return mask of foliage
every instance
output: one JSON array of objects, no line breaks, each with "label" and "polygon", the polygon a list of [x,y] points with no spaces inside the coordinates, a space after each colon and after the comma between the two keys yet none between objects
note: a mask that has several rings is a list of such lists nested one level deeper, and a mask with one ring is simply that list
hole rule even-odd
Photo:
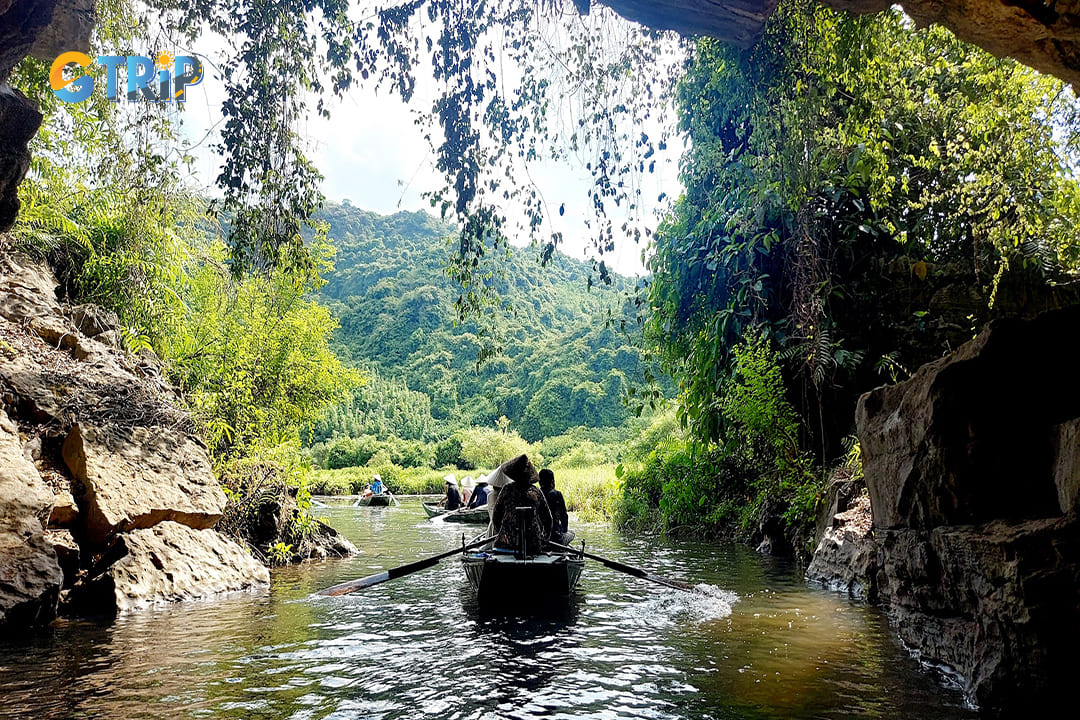
[{"label": "foliage", "polygon": [[[131,349],[162,341],[183,303],[176,293],[205,207],[183,184],[189,158],[168,148],[177,142],[176,125],[161,103],[110,103],[100,93],[79,104],[64,103],[50,90],[48,62],[27,57],[15,68],[9,82],[38,105],[45,119],[31,146],[31,169],[19,187],[20,215],[12,233],[18,247],[51,259],[73,294],[118,312],[124,337]],[[96,5],[101,17],[93,33],[91,54],[112,54],[140,39],[151,39],[151,29],[125,0],[103,0]]]},{"label": "foliage", "polygon": [[288,564],[291,560],[293,548],[292,544],[287,544],[283,542],[278,542],[268,548],[267,553],[269,562],[272,566]]},{"label": "foliage", "polygon": [[656,237],[647,334],[680,384],[680,418],[702,443],[722,441],[727,408],[717,401],[731,369],[733,347],[755,327],[766,331],[787,365],[786,394],[806,420],[801,442],[827,460],[848,432],[857,394],[881,382],[878,368],[916,367],[970,337],[969,306],[961,310],[939,302],[956,285],[983,298],[975,323],[1009,311],[1005,288],[1014,285],[1020,298],[1042,293],[1072,259],[1079,193],[1071,168],[1076,168],[1076,105],[1060,82],[969,47],[941,28],[913,29],[898,11],[855,17],[797,0],[783,4],[752,51],[742,54],[711,40],[701,40],[678,91],[682,128],[692,143],[684,162],[685,193]]},{"label": "foliage", "polygon": [[512,458],[524,453],[528,454],[534,465],[542,464],[542,458],[535,449],[515,432],[504,432],[491,428],[472,427],[459,432],[462,447],[461,454],[467,465],[466,469],[493,468]]},{"label": "foliage", "polygon": [[224,249],[219,245],[210,248],[206,262],[193,271],[183,292],[186,303],[184,320],[164,348],[164,355],[171,363],[173,375],[203,427],[208,445],[217,458],[230,458],[246,452],[254,445],[298,441],[300,428],[317,420],[329,405],[339,401],[362,380],[358,372],[343,367],[331,351],[327,340],[335,325],[327,309],[306,297],[318,284],[318,276],[280,269],[236,282],[220,262]]},{"label": "foliage", "polygon": [[754,335],[739,343],[733,351],[733,371],[722,383],[722,393],[717,401],[725,430],[723,442],[704,445],[674,433],[657,442],[656,433],[674,422],[672,413],[659,417],[628,454],[629,463],[618,468],[622,481],[620,497],[614,514],[617,522],[629,530],[656,525],[665,531],[713,534],[737,534],[750,540],[757,533],[762,512],[780,512],[791,533],[802,531],[813,521],[820,497],[821,480],[798,445],[798,416],[785,398],[785,387],[777,360],[764,335]]},{"label": "foliage", "polygon": [[[618,291],[629,289],[619,277],[615,286],[583,292],[590,267],[555,253],[543,271],[519,250],[508,254],[508,279],[496,284],[508,305],[507,311],[459,323],[453,322],[456,293],[444,271],[449,257],[445,239],[452,229],[422,213],[399,213],[387,218],[336,204],[320,213],[338,249],[335,268],[321,292],[341,323],[334,345],[339,355],[368,370],[372,381],[313,428],[312,441],[365,434],[420,440],[445,439],[462,426],[494,426],[502,415],[530,442],[582,425],[592,427],[621,426],[630,414],[623,400],[629,379],[643,376],[646,365],[630,337],[618,328],[634,326],[635,310]],[[436,464],[457,464],[456,459],[443,457]],[[485,355],[495,343],[500,352]],[[613,325],[597,321],[609,317]]]}]

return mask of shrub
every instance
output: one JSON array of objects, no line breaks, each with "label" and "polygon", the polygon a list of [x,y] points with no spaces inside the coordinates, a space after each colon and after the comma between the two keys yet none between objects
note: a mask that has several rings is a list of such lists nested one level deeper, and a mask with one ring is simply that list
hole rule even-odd
[{"label": "shrub", "polygon": [[462,454],[462,441],[456,434],[437,443],[434,450],[433,465],[434,468],[446,467],[450,466],[461,469],[473,469],[466,466],[467,462]]},{"label": "shrub", "polygon": [[531,461],[537,468],[542,466],[543,458],[534,446],[530,445],[514,431],[504,432],[487,428],[470,428],[461,432],[462,454],[469,468],[496,467],[505,461],[524,453],[528,454]]},{"label": "shrub", "polygon": [[355,438],[342,438],[336,441],[331,445],[326,457],[326,467],[331,470],[349,467],[364,467],[383,445],[375,437],[368,435],[362,435]]}]

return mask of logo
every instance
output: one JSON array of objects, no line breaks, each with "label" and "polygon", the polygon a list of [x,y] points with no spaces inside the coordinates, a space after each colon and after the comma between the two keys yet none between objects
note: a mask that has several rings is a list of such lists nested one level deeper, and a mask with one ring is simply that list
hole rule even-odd
[{"label": "logo", "polygon": [[[105,69],[105,95],[110,102],[118,102],[120,98],[121,78],[126,82],[126,97],[129,102],[145,101],[154,102],[185,102],[187,89],[199,84],[205,76],[202,61],[192,56],[174,56],[167,52],[161,52],[153,57],[104,55],[96,57],[96,63]],[[72,51],[61,54],[52,64],[49,77],[50,87],[60,100],[70,103],[79,103],[88,99],[96,86],[96,78],[88,74],[65,78],[65,70],[74,65],[73,76],[79,69],[91,66],[95,61],[82,52]]]}]

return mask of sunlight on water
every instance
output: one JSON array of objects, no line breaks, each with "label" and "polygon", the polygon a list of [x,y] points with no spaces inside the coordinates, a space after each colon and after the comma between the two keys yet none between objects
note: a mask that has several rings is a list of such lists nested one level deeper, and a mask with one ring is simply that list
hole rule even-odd
[{"label": "sunlight on water", "polygon": [[167,607],[102,622],[61,620],[51,632],[16,643],[0,642],[0,718],[43,720],[76,718],[282,720],[341,720],[433,717],[451,720],[771,718],[919,718],[926,720],[973,717],[955,693],[924,672],[898,647],[881,613],[805,585],[793,571],[738,547],[669,542],[656,538],[617,538],[603,525],[575,525],[592,552],[697,585],[692,593],[663,587],[588,563],[575,596],[528,617],[480,612],[456,557],[433,568],[337,598],[312,596],[321,588],[459,546],[462,529],[426,521],[416,500],[405,500],[400,508],[357,508],[331,500],[323,511],[366,554],[274,570],[270,592]]}]

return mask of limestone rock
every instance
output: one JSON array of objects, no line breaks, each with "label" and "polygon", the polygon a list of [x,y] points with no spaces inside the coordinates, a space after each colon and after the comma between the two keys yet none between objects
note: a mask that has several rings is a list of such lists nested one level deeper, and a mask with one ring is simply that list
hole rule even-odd
[{"label": "limestone rock", "polygon": [[871,516],[868,496],[864,494],[849,499],[844,505],[851,504],[844,511],[834,515],[830,524],[825,528],[806,573],[806,579],[833,591],[846,593],[855,598],[874,602],[878,600],[877,577],[879,564],[878,549],[874,539],[871,535]]},{"label": "limestone rock", "polygon": [[[956,670],[970,696],[985,709],[1030,716],[1069,702],[1080,638],[1080,515],[1076,514],[1080,460],[1080,381],[1068,341],[1080,328],[1080,305],[1023,320],[995,322],[951,355],[921,368],[910,380],[863,395],[857,408],[857,425],[875,529],[878,595],[889,608],[900,636],[918,657]],[[855,568],[862,558],[848,557]]]},{"label": "limestone rock", "polygon": [[749,48],[762,32],[765,22],[776,8],[779,0],[726,0],[704,3],[692,0],[601,0],[602,4],[606,5],[624,17],[655,29],[674,30],[684,35],[706,35],[720,38],[740,48]]},{"label": "limestone rock", "polygon": [[78,584],[72,591],[72,599],[81,610],[102,613],[121,613],[161,603],[202,598],[225,592],[265,588],[269,582],[269,573],[265,567],[245,552],[243,548],[211,529],[196,530],[172,521],[164,521],[151,528],[135,530],[118,535],[104,556],[103,569]]},{"label": "limestone rock", "polygon": [[1053,453],[1054,459],[1053,476],[1062,513],[1080,513],[1080,418],[1053,427],[1052,434]]},{"label": "limestone rock", "polygon": [[97,338],[101,335],[110,332],[118,332],[121,323],[116,313],[91,304],[83,304],[71,308],[67,313],[77,328],[88,338]]},{"label": "limestone rock", "polygon": [[70,527],[74,524],[78,517],[79,510],[71,493],[66,491],[55,493],[52,510],[47,523],[47,528],[65,528]]},{"label": "limestone rock", "polygon": [[931,531],[905,529],[880,531],[882,596],[888,600],[893,621],[903,641],[923,659],[956,669],[968,693],[980,706],[1031,717],[1046,709],[1066,707],[1075,681],[1076,649],[1080,643],[1080,559],[1080,522],[1075,518],[1038,519],[1021,523],[998,521],[978,526],[938,527]]},{"label": "limestone rock", "polygon": [[862,395],[855,414],[876,527],[929,529],[946,524],[979,524],[999,518],[1026,519],[1057,516],[1061,512],[1052,470],[1054,462],[1053,434],[1057,425],[1080,416],[1080,378],[1071,355],[1062,350],[1062,338],[1074,337],[1080,327],[1080,305],[1044,314],[1029,322],[1013,320],[995,322],[953,354],[922,367],[910,380]]},{"label": "limestone rock", "polygon": [[76,424],[63,447],[63,457],[73,475],[82,485],[85,494],[79,499],[84,512],[86,537],[94,545],[101,546],[115,533],[137,528],[147,528],[166,520],[172,520],[197,529],[212,527],[220,517],[227,501],[214,476],[206,449],[187,434],[165,428],[98,428]]},{"label": "limestone rock", "polygon": [[63,575],[63,589],[69,589],[74,583],[78,575],[82,554],[81,549],[70,530],[66,529],[47,529],[45,533],[46,542],[53,548]]},{"label": "limestone rock", "polygon": [[55,5],[50,22],[36,37],[29,51],[30,55],[38,59],[51,61],[63,52],[74,50],[90,53],[90,37],[94,24],[95,0],[55,0]]},{"label": "limestone rock", "polygon": [[0,409],[0,626],[26,626],[49,621],[55,613],[62,575],[55,553],[44,537],[43,522],[48,518],[54,495],[43,483],[32,463],[24,458],[17,430],[4,411]]}]

